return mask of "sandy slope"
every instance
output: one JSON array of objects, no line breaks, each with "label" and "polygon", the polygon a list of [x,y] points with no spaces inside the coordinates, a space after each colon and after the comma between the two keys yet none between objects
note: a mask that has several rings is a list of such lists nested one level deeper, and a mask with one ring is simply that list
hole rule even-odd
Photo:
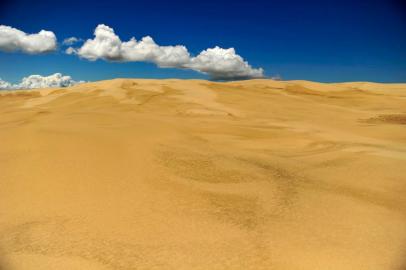
[{"label": "sandy slope", "polygon": [[157,269],[218,269],[359,270],[406,269],[406,84],[389,85],[366,83],[324,84],[301,81],[282,82],[263,80],[221,83],[193,80],[134,80],[119,79],[80,85],[67,89],[58,89],[0,92],[0,270]]}]

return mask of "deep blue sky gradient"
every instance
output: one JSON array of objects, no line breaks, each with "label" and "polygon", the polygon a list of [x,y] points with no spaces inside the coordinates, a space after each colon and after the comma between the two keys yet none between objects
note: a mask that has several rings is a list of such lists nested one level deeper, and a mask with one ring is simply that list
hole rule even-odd
[{"label": "deep blue sky gradient", "polygon": [[[98,24],[103,23],[113,28],[123,41],[133,36],[138,39],[149,34],[160,45],[185,45],[193,55],[197,55],[201,50],[218,45],[224,48],[234,47],[240,55],[254,67],[263,67],[267,76],[279,75],[284,79],[302,79],[326,82],[351,81],[406,82],[406,4],[404,0],[334,1],[323,0],[315,1],[261,1],[257,0],[245,1],[171,1],[167,0],[131,1],[118,0],[110,1],[56,1],[0,0],[0,24],[8,25],[30,33],[37,32],[42,29],[53,31],[57,36],[59,42],[68,37],[92,38],[94,29]],[[77,80],[97,80],[122,77],[159,78],[208,78],[194,71],[171,69],[163,69],[147,63],[112,63],[101,61],[91,62],[67,55],[60,51],[45,55],[28,55],[20,53],[0,53],[0,78],[13,82],[32,74],[48,75],[57,72],[70,75]]]}]

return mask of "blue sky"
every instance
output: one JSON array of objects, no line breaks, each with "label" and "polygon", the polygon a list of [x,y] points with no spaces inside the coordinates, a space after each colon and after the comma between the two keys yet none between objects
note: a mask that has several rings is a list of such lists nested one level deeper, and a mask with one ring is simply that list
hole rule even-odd
[{"label": "blue sky", "polygon": [[[60,44],[64,38],[74,36],[84,39],[93,38],[93,31],[97,25],[102,23],[112,27],[122,40],[126,41],[132,37],[139,39],[149,34],[160,45],[184,45],[192,55],[197,55],[203,50],[217,46],[224,48],[232,47],[254,68],[263,68],[267,76],[279,75],[284,79],[302,79],[325,82],[350,81],[406,82],[406,6],[401,0],[337,1],[176,1],[125,1],[121,0],[92,2],[88,1],[36,1],[2,0],[0,4],[0,24],[10,26],[28,33],[36,33],[43,29],[54,32]],[[76,80],[97,80],[121,77],[148,78],[208,78],[207,75],[191,70],[171,68],[160,68],[151,63],[137,62],[118,63],[101,60],[91,61],[63,53],[64,46],[58,50],[47,54],[30,55],[19,52],[0,52],[0,78],[12,82],[18,82],[22,77],[34,74],[47,75],[57,72],[72,76]]]}]

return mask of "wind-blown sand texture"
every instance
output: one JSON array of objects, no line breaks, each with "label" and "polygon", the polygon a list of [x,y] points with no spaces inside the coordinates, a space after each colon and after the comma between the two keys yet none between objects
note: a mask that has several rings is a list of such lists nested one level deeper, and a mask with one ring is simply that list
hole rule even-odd
[{"label": "wind-blown sand texture", "polygon": [[302,81],[284,81],[257,80],[223,83],[194,80],[141,80],[118,79],[78,85],[72,88],[0,92],[0,270],[32,270],[183,269],[360,270],[406,269],[406,84],[343,83],[339,84],[324,84]]}]

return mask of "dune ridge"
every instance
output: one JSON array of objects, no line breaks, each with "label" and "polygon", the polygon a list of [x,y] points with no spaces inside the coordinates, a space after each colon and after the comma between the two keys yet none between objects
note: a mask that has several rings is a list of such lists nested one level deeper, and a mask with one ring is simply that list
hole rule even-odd
[{"label": "dune ridge", "polygon": [[0,91],[0,269],[10,270],[29,269],[104,269],[290,269],[317,269],[402,270],[406,265],[406,84],[382,84],[363,82],[326,84],[304,81],[276,81],[263,79],[220,83],[201,80],[114,79],[77,85],[70,88]]}]

